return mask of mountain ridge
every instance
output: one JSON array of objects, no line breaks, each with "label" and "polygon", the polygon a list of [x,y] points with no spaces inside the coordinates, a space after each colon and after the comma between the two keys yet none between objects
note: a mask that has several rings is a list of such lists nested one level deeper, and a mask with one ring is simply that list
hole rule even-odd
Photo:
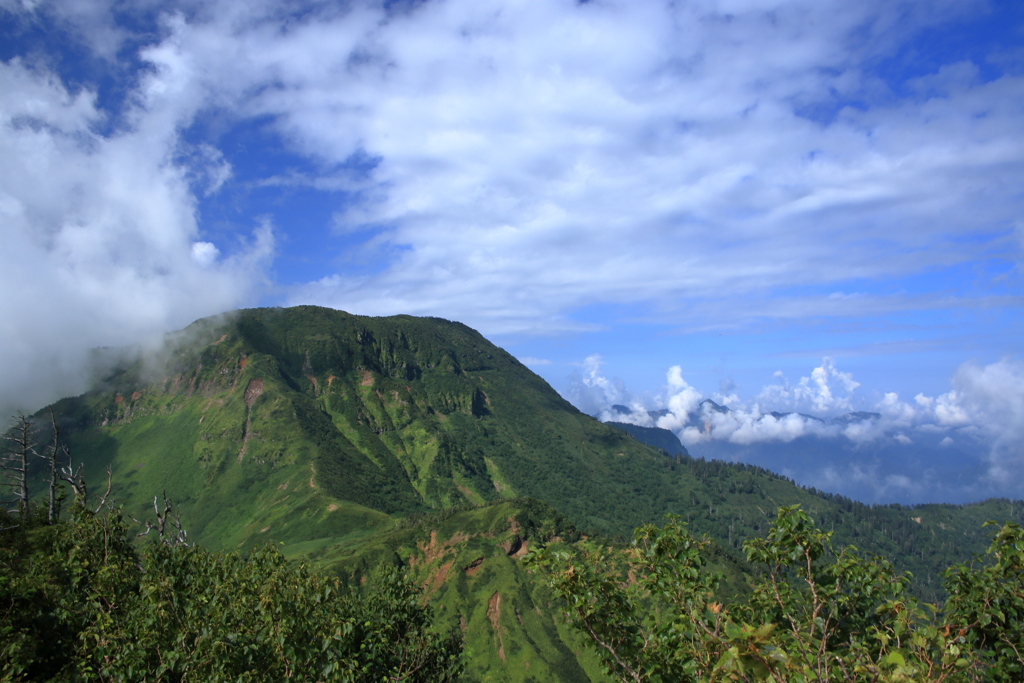
[{"label": "mountain ridge", "polygon": [[[287,309],[252,309],[198,321],[169,339],[158,353],[130,358],[91,392],[57,402],[53,410],[73,455],[91,481],[103,481],[108,464],[114,473],[114,497],[136,516],[151,513],[153,497],[165,490],[181,507],[183,520],[195,539],[214,549],[251,548],[271,541],[290,557],[309,557],[328,570],[351,574],[367,558],[407,564],[437,599],[450,595],[449,617],[492,626],[466,635],[495,662],[500,644],[518,643],[521,653],[504,652],[511,661],[547,661],[554,680],[573,680],[592,668],[541,598],[530,598],[532,581],[503,550],[489,566],[486,534],[525,537],[511,528],[533,524],[514,511],[529,508],[538,520],[561,517],[586,534],[625,538],[636,525],[678,515],[717,542],[738,586],[741,540],[764,533],[778,505],[802,504],[822,526],[836,528],[836,540],[892,557],[899,567],[915,571],[920,592],[934,595],[936,570],[986,544],[980,522],[1003,514],[1024,521],[1011,502],[989,501],[973,507],[875,508],[795,486],[789,479],[760,468],[688,457],[668,458],[613,427],[582,414],[512,356],[460,322],[405,316],[366,318],[315,306]],[[516,609],[538,609],[545,615],[544,641],[530,640],[527,627],[506,610],[504,621],[480,622],[479,600],[503,594],[519,596]],[[478,534],[463,538],[444,525],[450,520],[489,520]],[[419,561],[441,529],[446,555]],[[473,552],[484,558],[477,573],[467,574]],[[490,665],[482,660],[476,670],[483,681]],[[532,498],[553,509],[529,507]]]}]

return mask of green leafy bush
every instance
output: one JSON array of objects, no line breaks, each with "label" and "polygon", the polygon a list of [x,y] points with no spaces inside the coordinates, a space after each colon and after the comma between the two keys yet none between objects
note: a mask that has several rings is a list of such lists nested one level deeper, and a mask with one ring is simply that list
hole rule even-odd
[{"label": "green leafy bush", "polygon": [[951,597],[942,611],[907,594],[909,576],[897,573],[884,557],[861,557],[854,548],[832,549],[830,532],[821,532],[798,506],[781,507],[766,537],[743,543],[748,560],[760,568],[747,601],[726,607],[715,600],[720,577],[707,568],[708,541],[694,538],[683,524],[675,519],[662,528],[647,525],[636,530],[633,543],[626,551],[589,546],[578,552],[540,550],[526,560],[533,569],[546,572],[548,585],[566,602],[568,620],[588,637],[610,674],[620,681],[770,681],[793,683],[807,681],[1021,681],[1024,636],[1024,532],[1013,522],[1000,527],[986,556],[969,565],[956,565],[945,574]]},{"label": "green leafy bush", "polygon": [[432,631],[430,610],[421,604],[419,590],[396,568],[383,565],[361,591],[350,590],[335,579],[287,561],[272,546],[258,549],[248,555],[211,553],[199,547],[153,541],[138,552],[119,513],[94,515],[78,507],[70,522],[5,530],[0,548],[0,679],[16,681],[411,681],[452,681],[461,670],[462,637],[457,631],[443,634]]}]

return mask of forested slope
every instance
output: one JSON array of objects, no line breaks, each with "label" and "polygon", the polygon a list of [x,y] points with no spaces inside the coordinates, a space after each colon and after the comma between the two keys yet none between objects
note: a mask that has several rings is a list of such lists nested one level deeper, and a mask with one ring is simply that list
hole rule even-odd
[{"label": "forested slope", "polygon": [[[988,545],[981,524],[987,519],[1022,519],[1021,506],[998,500],[974,506],[873,507],[799,488],[787,479],[756,467],[667,456],[579,412],[512,356],[459,322],[404,316],[370,318],[309,306],[289,309],[253,309],[202,320],[169,338],[158,352],[132,354],[89,393],[53,405],[62,438],[95,489],[112,470],[113,496],[137,517],[152,511],[153,499],[164,491],[180,505],[183,520],[195,540],[217,551],[274,543],[289,557],[310,557],[325,566],[348,567],[355,556],[408,563],[412,556],[396,550],[430,542],[432,513],[458,507],[469,520],[473,509],[492,510],[503,501],[525,497],[546,502],[583,534],[628,537],[634,527],[678,514],[696,534],[707,533],[738,561],[742,540],[764,534],[779,505],[800,504],[841,543],[884,555],[915,574],[915,590],[930,600],[940,596],[935,579],[939,571]],[[498,571],[463,595],[445,581],[468,575],[450,570],[433,595],[491,596],[514,590],[513,573]],[[381,553],[382,538],[412,527],[418,536]],[[522,640],[530,629],[524,616],[503,626],[510,642]],[[469,620],[479,604],[454,601],[450,609]],[[470,631],[497,654],[501,641],[481,633]],[[48,440],[45,411],[37,416],[43,443]]]}]

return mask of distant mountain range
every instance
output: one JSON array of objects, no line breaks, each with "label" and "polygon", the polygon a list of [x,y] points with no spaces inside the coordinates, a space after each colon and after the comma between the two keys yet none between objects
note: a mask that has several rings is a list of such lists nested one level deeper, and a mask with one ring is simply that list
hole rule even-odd
[{"label": "distant mountain range", "polygon": [[914,590],[926,597],[938,596],[937,571],[988,545],[982,522],[994,518],[1024,521],[1021,505],[998,499],[971,506],[873,507],[804,488],[764,468],[692,458],[670,431],[604,424],[579,412],[520,362],[465,325],[435,318],[355,316],[329,309],[306,306],[287,309],[253,309],[202,320],[169,337],[160,353],[124,353],[125,361],[87,393],[52,406],[75,463],[81,463],[94,491],[112,470],[114,499],[137,517],[152,514],[153,498],[165,491],[180,507],[191,538],[215,550],[248,549],[266,542],[355,581],[379,560],[407,565],[444,621],[462,626],[471,654],[466,680],[598,680],[597,660],[558,619],[550,593],[517,562],[536,543],[574,543],[582,536],[627,537],[635,526],[676,514],[716,541],[717,567],[726,573],[726,591],[744,591],[743,539],[764,534],[777,506],[800,503],[840,544],[855,543],[861,550],[885,555],[915,575]]},{"label": "distant mountain range", "polygon": [[[803,485],[838,493],[866,503],[887,503],[917,504],[933,502],[964,503],[984,497],[982,485],[988,468],[977,448],[971,450],[949,440],[944,433],[933,431],[915,431],[910,438],[902,434],[884,434],[881,428],[883,416],[878,412],[856,411],[832,417],[821,417],[805,413],[772,411],[766,414],[780,421],[795,415],[810,422],[835,429],[817,434],[811,433],[789,439],[766,439],[741,442],[709,436],[708,414],[729,415],[733,410],[706,398],[684,427],[693,429],[703,437],[679,446],[695,457],[756,465],[784,475]],[[656,448],[663,448],[677,435],[665,429],[633,426],[628,431],[636,438]],[[841,436],[846,428],[861,426],[874,432],[861,440]],[[636,414],[625,405],[612,405],[612,412],[626,419]],[[655,421],[669,413],[668,409],[646,410],[646,416]],[[607,423],[624,429],[622,421],[614,420]]]}]

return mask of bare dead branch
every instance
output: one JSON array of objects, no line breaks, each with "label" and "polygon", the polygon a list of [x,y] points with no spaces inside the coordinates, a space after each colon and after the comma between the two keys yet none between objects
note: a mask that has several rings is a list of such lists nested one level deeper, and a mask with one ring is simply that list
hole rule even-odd
[{"label": "bare dead branch", "polygon": [[102,496],[99,504],[94,511],[94,512],[98,514],[102,508],[106,505],[108,497],[112,489],[112,473],[111,466],[107,465],[107,485],[106,490]]},{"label": "bare dead branch", "polygon": [[[156,523],[141,521],[129,514],[130,518],[137,524],[144,527],[144,531],[138,533],[137,537],[145,536],[155,529],[158,539],[169,545],[188,545],[187,532],[181,525],[179,511],[175,510],[173,501],[166,496],[166,491],[163,491],[163,509],[161,510],[159,503],[159,497],[154,496],[153,506],[156,519]],[[169,518],[172,529],[167,528]]]},{"label": "bare dead branch", "polygon": [[19,412],[15,417],[16,424],[11,431],[4,435],[3,439],[13,445],[7,447],[7,452],[0,465],[8,484],[13,488],[17,501],[19,514],[23,520],[28,513],[28,504],[29,500],[28,489],[27,464],[30,456],[37,455],[35,448],[36,433],[29,418]]},{"label": "bare dead branch", "polygon": [[50,469],[48,496],[47,521],[48,525],[52,525],[56,522],[57,510],[57,495],[56,490],[59,479],[58,462],[60,450],[59,449],[59,437],[60,431],[56,421],[52,406],[49,411],[53,433],[53,441],[48,458]]},{"label": "bare dead branch", "polygon": [[75,498],[75,503],[84,506],[87,504],[88,494],[87,484],[82,469],[83,465],[81,464],[75,469],[72,460],[66,446],[61,445],[61,450],[67,457],[68,465],[62,466],[59,478],[71,485]]}]

